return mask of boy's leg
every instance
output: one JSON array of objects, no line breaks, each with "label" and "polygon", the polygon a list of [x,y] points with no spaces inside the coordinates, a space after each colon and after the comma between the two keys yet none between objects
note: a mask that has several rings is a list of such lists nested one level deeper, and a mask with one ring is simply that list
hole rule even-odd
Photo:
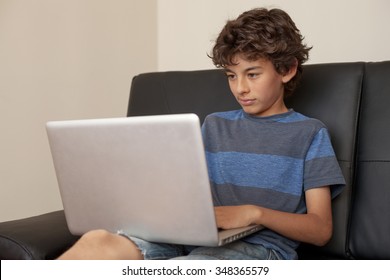
[{"label": "boy's leg", "polygon": [[174,258],[176,260],[268,260],[281,259],[282,257],[275,251],[271,249],[268,249],[261,245],[252,244],[239,240],[232,243],[227,244],[223,246],[217,247],[199,247],[194,249],[187,255]]},{"label": "boy's leg", "polygon": [[95,260],[114,259],[112,260],[129,259],[143,259],[143,256],[137,246],[132,241],[125,237],[120,235],[111,233],[104,230],[94,230],[83,235],[76,244],[58,258],[58,259],[81,260],[79,259]]}]

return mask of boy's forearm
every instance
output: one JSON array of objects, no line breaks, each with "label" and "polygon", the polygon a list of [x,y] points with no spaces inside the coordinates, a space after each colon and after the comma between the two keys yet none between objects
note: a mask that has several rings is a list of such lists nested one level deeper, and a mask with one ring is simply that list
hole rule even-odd
[{"label": "boy's forearm", "polygon": [[215,207],[216,218],[218,227],[225,229],[240,227],[252,224],[260,224],[288,238],[302,242],[310,243],[319,246],[325,245],[330,239],[332,232],[332,220],[326,221],[315,214],[296,214],[279,211],[251,205],[243,205],[239,206],[225,206]]},{"label": "boy's forearm", "polygon": [[331,237],[332,233],[332,221],[325,221],[315,214],[299,214],[283,212],[265,208],[253,206],[253,210],[252,223],[261,224],[270,229],[288,238],[299,241],[313,244],[319,246],[325,245]]}]

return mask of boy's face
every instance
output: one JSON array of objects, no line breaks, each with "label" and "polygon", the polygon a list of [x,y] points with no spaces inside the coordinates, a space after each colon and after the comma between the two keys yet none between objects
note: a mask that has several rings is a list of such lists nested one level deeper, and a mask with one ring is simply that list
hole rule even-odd
[{"label": "boy's face", "polygon": [[286,83],[295,75],[296,70],[292,69],[285,76],[277,73],[272,63],[266,59],[260,59],[253,61],[245,60],[242,56],[238,55],[232,61],[236,64],[225,67],[225,71],[228,78],[230,89],[238,102],[246,113],[256,116],[264,117],[287,112],[288,110],[285,105],[283,100],[284,90],[284,83]]}]

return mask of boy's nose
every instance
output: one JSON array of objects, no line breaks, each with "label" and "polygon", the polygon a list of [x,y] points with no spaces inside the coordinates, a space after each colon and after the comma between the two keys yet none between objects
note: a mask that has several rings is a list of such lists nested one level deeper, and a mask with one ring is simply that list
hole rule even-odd
[{"label": "boy's nose", "polygon": [[244,79],[238,79],[237,82],[237,93],[240,94],[244,94],[249,92],[249,87],[247,81]]}]

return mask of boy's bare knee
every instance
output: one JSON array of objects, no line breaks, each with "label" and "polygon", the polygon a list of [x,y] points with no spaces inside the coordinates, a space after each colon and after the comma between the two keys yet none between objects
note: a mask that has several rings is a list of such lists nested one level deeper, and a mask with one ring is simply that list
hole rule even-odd
[{"label": "boy's bare knee", "polygon": [[98,229],[100,230],[93,230],[86,233],[80,238],[80,242],[87,243],[92,245],[93,244],[96,246],[102,245],[106,245],[111,242],[114,238],[113,233],[107,232],[109,231]]},{"label": "boy's bare knee", "polygon": [[94,230],[84,234],[74,246],[59,259],[130,259],[142,259],[141,253],[133,242],[125,237],[103,230]]},{"label": "boy's bare knee", "polygon": [[117,234],[112,233],[105,230],[99,230],[95,230],[88,232],[82,236],[80,242],[84,243],[84,245],[90,247],[98,249],[100,252],[104,252],[107,256],[112,255],[114,256],[122,251],[122,249],[126,250],[131,250],[131,248],[134,244],[128,239],[124,237]]}]

